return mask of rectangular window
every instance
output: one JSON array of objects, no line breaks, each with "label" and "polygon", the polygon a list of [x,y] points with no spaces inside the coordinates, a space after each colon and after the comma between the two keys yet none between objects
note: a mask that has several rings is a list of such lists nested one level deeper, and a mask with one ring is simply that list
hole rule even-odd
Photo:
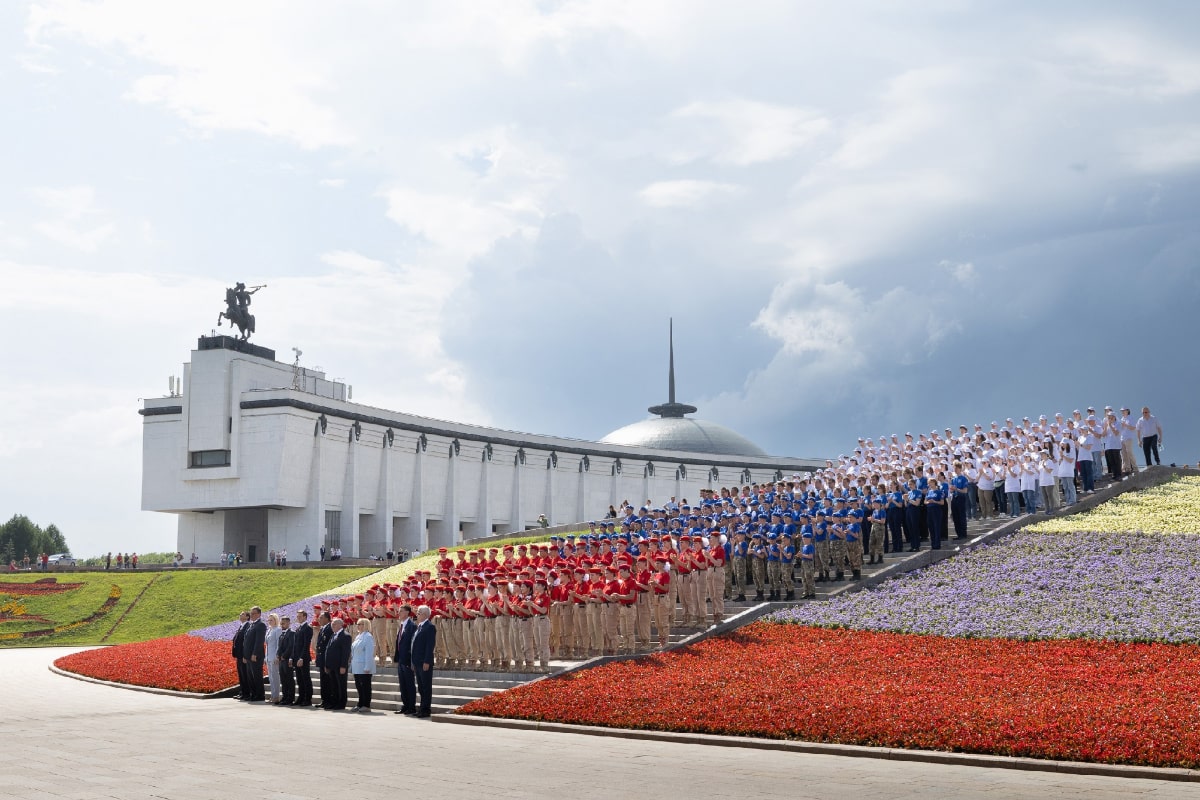
[{"label": "rectangular window", "polygon": [[196,468],[217,467],[230,466],[231,462],[231,451],[227,450],[207,450],[203,451],[194,451],[190,452],[190,468]]},{"label": "rectangular window", "polygon": [[326,510],[325,515],[325,524],[327,536],[327,548],[340,548],[340,523],[341,511]]}]

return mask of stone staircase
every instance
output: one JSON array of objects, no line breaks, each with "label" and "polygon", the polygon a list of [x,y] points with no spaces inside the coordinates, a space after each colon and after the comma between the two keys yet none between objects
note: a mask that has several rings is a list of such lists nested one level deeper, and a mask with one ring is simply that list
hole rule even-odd
[{"label": "stone staircase", "polygon": [[[434,694],[430,712],[436,714],[449,712],[476,699],[532,681],[544,675],[538,673],[488,672],[476,672],[445,670],[435,670],[433,686]],[[390,712],[398,710],[401,704],[398,675],[395,668],[390,663],[377,666],[377,671],[372,681],[372,710],[378,712]],[[347,709],[351,708],[359,701],[352,676],[349,676]],[[320,689],[319,676],[313,668],[314,703],[320,704]]]}]

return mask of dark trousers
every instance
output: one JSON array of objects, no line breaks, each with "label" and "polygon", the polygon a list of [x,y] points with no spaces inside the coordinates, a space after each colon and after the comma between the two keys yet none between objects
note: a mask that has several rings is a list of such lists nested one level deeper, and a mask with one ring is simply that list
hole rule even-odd
[{"label": "dark trousers", "polygon": [[296,704],[304,706],[312,704],[313,694],[313,686],[311,678],[311,663],[306,659],[303,666],[295,666],[295,678],[298,689]]},{"label": "dark trousers", "polygon": [[239,698],[244,699],[250,699],[251,695],[251,691],[248,678],[248,672],[242,658],[238,657],[236,661],[239,689]]},{"label": "dark trousers", "polygon": [[281,696],[281,703],[287,705],[292,705],[295,701],[295,677],[294,668],[289,666],[281,661],[279,666],[281,686],[282,691]]},{"label": "dark trousers", "polygon": [[1121,480],[1121,450],[1119,449],[1108,449],[1104,450],[1106,462],[1111,478],[1115,481]]},{"label": "dark trousers", "polygon": [[909,541],[909,547],[914,550],[919,549],[921,533],[920,506],[908,505],[905,509],[905,526],[907,530]]},{"label": "dark trousers", "polygon": [[1161,465],[1158,447],[1158,434],[1142,437],[1142,444],[1145,462],[1147,467],[1151,466],[1151,455],[1153,455],[1154,463]]},{"label": "dark trousers", "polygon": [[264,685],[262,667],[262,661],[252,661],[246,664],[248,682],[251,693],[251,699],[260,701],[265,699]]},{"label": "dark trousers", "polygon": [[414,673],[410,665],[398,664],[398,676],[401,699],[401,711],[416,712],[416,686]]},{"label": "dark trousers", "polygon": [[873,531],[872,530],[873,526],[870,518],[864,518],[861,528],[861,533],[862,549],[864,553],[869,553],[870,549],[870,543]]},{"label": "dark trousers", "polygon": [[891,534],[891,552],[897,553],[903,551],[904,547],[903,528],[904,510],[901,508],[895,508],[889,507],[886,512],[887,527]]},{"label": "dark trousers", "polygon": [[928,512],[927,516],[928,520],[930,540],[932,549],[940,549],[945,527],[944,506],[933,505],[928,507]]},{"label": "dark trousers", "polygon": [[324,706],[331,710],[345,710],[348,694],[348,676],[337,668],[328,668],[329,672],[325,682],[328,688],[328,703]]},{"label": "dark trousers", "polygon": [[329,707],[331,689],[329,687],[331,676],[325,671],[324,667],[318,664],[319,678],[319,689],[321,696],[321,707],[325,709]]},{"label": "dark trousers", "polygon": [[372,696],[372,681],[373,675],[370,673],[356,674],[354,676],[354,680],[358,697],[357,708],[370,708]]},{"label": "dark trousers", "polygon": [[968,495],[956,493],[951,501],[950,511],[955,533],[955,538],[964,540],[967,536],[967,511],[969,503]]},{"label": "dark trousers", "polygon": [[416,680],[416,688],[420,695],[420,705],[418,711],[419,715],[426,716],[430,714],[431,710],[433,675],[433,669],[424,670],[419,665],[414,667],[414,672]]},{"label": "dark trousers", "polygon": [[1077,464],[1082,480],[1083,491],[1087,492],[1094,491],[1094,462],[1089,453],[1086,458],[1081,457]]}]

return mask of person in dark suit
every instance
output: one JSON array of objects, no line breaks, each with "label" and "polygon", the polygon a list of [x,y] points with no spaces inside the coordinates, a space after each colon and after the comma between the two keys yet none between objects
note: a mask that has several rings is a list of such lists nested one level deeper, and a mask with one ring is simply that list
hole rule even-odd
[{"label": "person in dark suit", "polygon": [[295,680],[294,665],[296,649],[296,631],[290,626],[290,617],[285,616],[280,619],[281,630],[278,647],[279,671],[282,691],[279,703],[283,705],[293,705],[295,701]]},{"label": "person in dark suit", "polygon": [[345,710],[348,696],[347,684],[352,642],[350,635],[343,630],[343,621],[339,618],[332,621],[332,634],[325,651],[325,671],[329,676],[330,695],[328,709],[333,710]]},{"label": "person in dark suit", "polygon": [[436,628],[430,620],[431,610],[428,605],[420,605],[417,610],[418,623],[412,637],[411,660],[416,680],[417,689],[420,694],[420,706],[416,718],[429,718],[431,714],[434,651],[436,640]]},{"label": "person in dark suit", "polygon": [[247,673],[242,657],[242,651],[245,634],[249,624],[249,612],[241,612],[239,618],[240,626],[234,635],[232,642],[232,655],[236,663],[239,687],[239,693],[237,697],[238,701],[245,701],[250,699],[250,691]]},{"label": "person in dark suit", "polygon": [[330,694],[328,673],[325,667],[325,652],[333,633],[329,614],[323,611],[318,618],[320,629],[316,636],[315,655],[315,663],[318,671],[321,699],[320,708],[327,709],[329,705]]},{"label": "person in dark suit", "polygon": [[265,654],[266,625],[261,618],[261,609],[257,606],[250,608],[250,621],[246,628],[246,632],[243,639],[242,655],[246,670],[251,702],[260,702],[265,700],[263,676],[262,672]]},{"label": "person in dark suit", "polygon": [[400,620],[395,649],[396,661],[401,699],[401,708],[394,713],[412,716],[417,714],[416,699],[416,687],[412,663],[412,639],[417,627],[412,617],[412,605],[406,604],[400,608]]},{"label": "person in dark suit", "polygon": [[293,661],[297,694],[294,705],[306,707],[312,704],[313,685],[312,687],[310,657],[312,638],[312,628],[307,622],[307,611],[300,610],[296,614],[297,618],[293,654]]}]

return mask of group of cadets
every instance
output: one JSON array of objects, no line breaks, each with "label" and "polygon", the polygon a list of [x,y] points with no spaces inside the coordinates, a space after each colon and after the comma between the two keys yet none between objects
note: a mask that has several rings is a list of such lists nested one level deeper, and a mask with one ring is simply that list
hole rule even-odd
[{"label": "group of cadets", "polygon": [[672,501],[663,507],[623,505],[618,521],[592,522],[582,535],[551,536],[548,544],[439,551],[436,573],[418,572],[400,584],[380,584],[363,593],[330,601],[314,609],[314,623],[322,611],[350,622],[366,617],[384,660],[392,659],[402,606],[429,605],[439,631],[434,662],[442,668],[530,671],[548,671],[551,658],[571,659],[627,653],[668,645],[672,626],[701,626],[723,622],[725,600],[745,601],[752,588],[756,600],[795,600],[798,572],[802,598],[815,598],[817,583],[861,578],[863,563],[882,564],[884,553],[920,550],[923,540],[939,550],[952,528],[955,538],[966,539],[968,518],[1053,508],[1076,501],[1075,480],[1078,474],[1086,491],[1093,489],[1093,465],[1107,449],[1114,478],[1137,465],[1110,452],[1121,447],[1122,424],[1108,408],[1102,424],[1090,415],[1031,421],[951,432],[860,439],[853,455],[826,462],[826,468],[772,483],[703,491],[697,505]]}]

